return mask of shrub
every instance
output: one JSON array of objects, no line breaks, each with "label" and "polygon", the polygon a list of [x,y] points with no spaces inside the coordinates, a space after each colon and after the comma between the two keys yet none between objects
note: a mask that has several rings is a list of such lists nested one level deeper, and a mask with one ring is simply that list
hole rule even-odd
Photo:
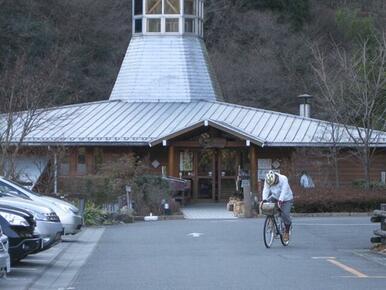
[{"label": "shrub", "polygon": [[121,223],[132,223],[134,219],[133,218],[132,211],[128,210],[122,210],[118,213],[108,213],[103,210],[98,206],[97,206],[92,202],[87,202],[84,213],[84,221],[85,225],[93,226],[98,225],[105,225]]},{"label": "shrub", "polygon": [[162,200],[169,200],[170,196],[170,191],[169,184],[163,179],[159,176],[146,174],[141,176],[136,177],[133,181],[133,197],[135,204],[135,210],[138,215],[146,215],[150,213],[157,214],[162,214],[161,206]]},{"label": "shrub", "polygon": [[368,191],[356,188],[343,188],[339,189],[329,188],[320,188],[306,189],[294,188],[294,208],[295,212],[307,213],[314,212],[368,212],[378,208],[380,203],[386,203],[386,193],[384,190],[372,191]]},{"label": "shrub", "polygon": [[101,208],[97,206],[92,202],[87,202],[86,205],[83,216],[85,225],[99,225],[103,224],[103,223],[106,218],[106,214]]}]

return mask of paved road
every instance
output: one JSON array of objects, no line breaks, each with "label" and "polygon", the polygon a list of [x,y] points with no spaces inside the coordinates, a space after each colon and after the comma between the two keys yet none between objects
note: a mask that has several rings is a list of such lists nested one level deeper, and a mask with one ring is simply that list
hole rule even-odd
[{"label": "paved road", "polygon": [[370,245],[369,240],[372,230],[377,226],[369,223],[369,218],[296,218],[294,238],[290,247],[284,249],[278,241],[271,250],[264,247],[261,236],[263,223],[263,219],[245,220],[247,219],[200,221],[188,220],[151,223],[138,223],[126,226],[118,226],[107,228],[93,254],[78,274],[71,286],[75,289],[163,289],[167,290],[178,289],[299,289],[385,289],[386,281],[386,259],[371,255],[367,250]]},{"label": "paved road", "polygon": [[289,247],[282,247],[279,241],[275,241],[273,248],[265,249],[262,240],[263,219],[211,220],[188,220],[153,222],[149,223],[141,222],[133,224],[107,227],[103,229],[89,229],[81,235],[46,252],[28,258],[9,275],[8,280],[0,280],[0,289],[53,289],[106,290],[127,289],[131,290],[186,289],[294,289],[298,290],[323,289],[385,289],[386,281],[386,258],[371,253],[368,249],[371,232],[377,225],[369,223],[369,217],[342,217],[338,218],[296,218],[292,243]]},{"label": "paved road", "polygon": [[55,289],[67,289],[71,283],[81,267],[93,251],[97,243],[104,232],[104,228],[94,228],[85,230],[81,233],[74,236],[67,236],[63,238],[63,242],[50,249],[40,253],[29,256],[13,267],[11,272],[6,278],[0,279],[0,289],[9,290],[21,290],[25,289],[32,290]]}]

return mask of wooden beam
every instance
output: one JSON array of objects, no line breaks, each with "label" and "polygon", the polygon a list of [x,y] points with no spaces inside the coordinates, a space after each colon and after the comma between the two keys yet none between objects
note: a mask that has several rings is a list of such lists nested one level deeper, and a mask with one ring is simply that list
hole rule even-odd
[{"label": "wooden beam", "polygon": [[256,145],[252,144],[251,143],[250,150],[250,178],[251,188],[251,192],[256,193],[257,193],[257,151]]},{"label": "wooden beam", "polygon": [[168,147],[168,176],[172,176],[177,177],[175,174],[175,147],[171,145],[171,146]]},{"label": "wooden beam", "polygon": [[[187,147],[202,148],[202,144],[201,144],[197,141],[176,141],[169,143],[172,144],[176,147],[180,147],[184,148]],[[224,146],[221,146],[221,148],[235,148],[239,147],[244,148],[246,147],[246,143],[242,141],[226,141]]]}]

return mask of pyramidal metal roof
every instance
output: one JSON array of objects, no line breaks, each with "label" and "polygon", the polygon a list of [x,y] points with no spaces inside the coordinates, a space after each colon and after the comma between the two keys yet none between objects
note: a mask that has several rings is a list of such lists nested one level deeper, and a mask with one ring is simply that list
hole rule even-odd
[{"label": "pyramidal metal roof", "polygon": [[[167,139],[172,135],[177,135],[188,129],[207,125],[232,132],[237,136],[263,146],[284,146],[288,147],[301,146],[328,146],[332,144],[331,123],[320,120],[233,104],[215,101],[175,102],[131,102],[120,100],[101,101],[53,108],[42,113],[40,117],[40,122],[32,132],[25,137],[24,143],[28,145],[48,145],[52,144],[69,145],[132,145],[148,146],[153,141]],[[353,127],[348,135],[343,125],[335,125],[335,129],[341,132],[338,142],[341,146],[355,146],[353,137],[358,136],[359,132]],[[372,140],[373,146],[386,147],[386,132],[374,131]]]},{"label": "pyramidal metal roof", "polygon": [[186,102],[202,100],[214,101],[223,99],[214,73],[211,67],[206,48],[202,39],[196,36],[178,35],[148,35],[146,36],[133,36],[131,40],[110,97],[110,101],[119,99],[128,101],[141,102]]}]

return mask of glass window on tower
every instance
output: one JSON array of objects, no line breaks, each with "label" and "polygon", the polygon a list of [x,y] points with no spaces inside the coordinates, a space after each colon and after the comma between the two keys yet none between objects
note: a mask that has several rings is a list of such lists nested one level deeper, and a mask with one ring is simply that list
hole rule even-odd
[{"label": "glass window on tower", "polygon": [[189,15],[195,15],[196,11],[195,13],[195,0],[184,0],[184,14]]},{"label": "glass window on tower", "polygon": [[161,19],[157,18],[150,18],[152,19],[147,19],[147,32],[161,32]]},{"label": "glass window on tower", "polygon": [[142,31],[142,19],[135,19],[135,33],[141,33]]},{"label": "glass window on tower", "polygon": [[143,0],[135,0],[134,5],[134,15],[142,15],[143,7]]},{"label": "glass window on tower", "polygon": [[179,30],[179,19],[177,18],[167,18],[165,21],[165,32],[178,32]]},{"label": "glass window on tower", "polygon": [[146,13],[149,14],[162,14],[162,0],[146,0]]},{"label": "glass window on tower", "polygon": [[165,9],[164,13],[167,14],[180,14],[180,0],[164,0]]},{"label": "glass window on tower", "polygon": [[193,33],[195,32],[194,29],[194,19],[185,19],[185,32],[189,33]]}]

